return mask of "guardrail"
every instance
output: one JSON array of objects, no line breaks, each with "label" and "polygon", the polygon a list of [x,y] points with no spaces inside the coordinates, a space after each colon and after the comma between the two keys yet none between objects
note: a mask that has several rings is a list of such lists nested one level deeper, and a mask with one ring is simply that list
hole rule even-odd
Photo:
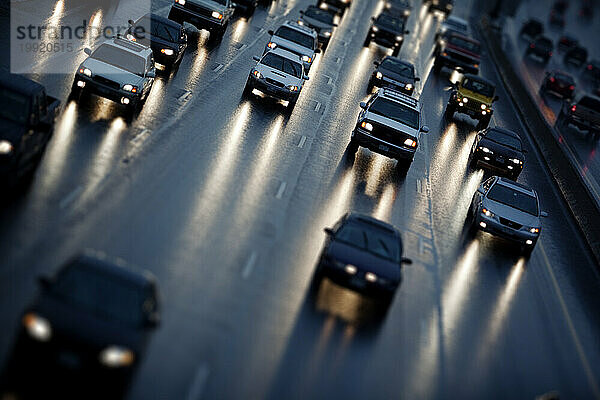
[{"label": "guardrail", "polygon": [[487,16],[483,16],[478,25],[479,30],[487,46],[489,53],[498,69],[507,90],[521,118],[539,150],[552,177],[560,191],[599,265],[600,265],[600,209],[583,178],[571,161],[569,156],[553,134],[553,127],[549,125],[538,107],[536,102],[527,89],[502,48],[498,33],[491,27]]}]

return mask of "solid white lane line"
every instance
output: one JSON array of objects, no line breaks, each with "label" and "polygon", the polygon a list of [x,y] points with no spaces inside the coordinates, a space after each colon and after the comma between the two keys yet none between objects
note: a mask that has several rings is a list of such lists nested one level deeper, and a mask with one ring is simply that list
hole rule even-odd
[{"label": "solid white lane line", "polygon": [[417,191],[418,193],[422,193],[422,181],[419,179],[417,179],[416,184]]},{"label": "solid white lane line", "polygon": [[298,143],[297,147],[302,148],[303,148],[303,147],[305,143],[307,138],[303,135],[300,139],[299,143]]},{"label": "solid white lane line", "polygon": [[285,181],[283,181],[280,185],[275,197],[278,199],[280,199],[282,198],[285,191],[287,185]]},{"label": "solid white lane line", "polygon": [[252,251],[252,252],[249,257],[242,270],[242,275],[243,279],[247,279],[250,275],[251,274],[255,264],[258,257],[258,255],[256,251]]},{"label": "solid white lane line", "polygon": [[177,99],[180,103],[187,102],[192,96],[192,92],[188,90],[187,90]]},{"label": "solid white lane line", "polygon": [[314,111],[318,112],[320,108],[321,103],[317,101],[316,100],[316,104],[314,110]]},{"label": "solid white lane line", "polygon": [[72,191],[68,194],[60,201],[59,206],[60,209],[63,209],[73,202],[78,195],[83,191],[83,186],[78,186]]},{"label": "solid white lane line", "polygon": [[223,69],[223,64],[218,63],[217,66],[216,65],[213,69],[213,72],[218,72],[222,67]]},{"label": "solid white lane line", "polygon": [[202,362],[196,370],[192,383],[188,391],[186,398],[186,400],[199,400],[201,397],[208,378],[210,372],[207,364]]}]

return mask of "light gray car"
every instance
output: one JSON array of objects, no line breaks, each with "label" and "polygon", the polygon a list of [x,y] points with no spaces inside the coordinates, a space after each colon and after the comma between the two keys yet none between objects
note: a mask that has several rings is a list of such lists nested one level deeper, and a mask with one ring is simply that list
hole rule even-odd
[{"label": "light gray car", "polygon": [[317,32],[311,28],[300,25],[296,22],[286,21],[275,31],[269,30],[268,33],[272,36],[265,47],[263,54],[278,48],[286,50],[295,54],[300,57],[304,65],[307,75],[318,52],[320,54]]},{"label": "light gray car", "polygon": [[479,230],[501,237],[519,245],[523,254],[529,255],[535,246],[541,232],[541,217],[546,217],[547,213],[540,211],[539,200],[536,191],[524,185],[502,177],[493,176],[482,183],[473,197],[467,217],[470,232],[475,233]]}]

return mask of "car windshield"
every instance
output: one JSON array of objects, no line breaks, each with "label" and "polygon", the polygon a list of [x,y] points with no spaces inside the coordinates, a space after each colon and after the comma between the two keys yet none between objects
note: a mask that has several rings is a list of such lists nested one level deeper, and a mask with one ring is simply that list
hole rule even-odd
[{"label": "car windshield", "polygon": [[127,51],[109,44],[103,44],[92,53],[91,58],[98,60],[117,67],[141,76],[145,73],[145,60],[143,57],[137,56]]},{"label": "car windshield", "polygon": [[480,46],[478,43],[470,41],[457,36],[451,36],[448,42],[458,47],[469,51],[478,54],[480,53]]},{"label": "car windshield", "polygon": [[400,242],[396,236],[388,230],[370,224],[354,222],[349,222],[342,226],[336,234],[335,239],[366,251],[376,256],[397,262],[400,262],[401,250],[401,246]]},{"label": "car windshield", "polygon": [[379,16],[376,21],[378,25],[382,25],[387,27],[397,32],[402,31],[403,29],[403,20],[399,19],[399,18],[384,14],[379,15]]},{"label": "car windshield", "polygon": [[275,36],[280,37],[295,43],[307,48],[313,49],[314,45],[314,40],[312,36],[295,29],[286,26],[282,26],[275,32]]},{"label": "car windshield", "polygon": [[288,59],[276,54],[271,53],[267,53],[260,62],[265,65],[276,69],[284,72],[297,78],[302,78],[302,65],[299,63]]},{"label": "car windshield", "polygon": [[29,105],[30,101],[29,97],[13,91],[6,88],[0,87],[0,117],[12,121],[23,124],[28,122]]},{"label": "car windshield", "polygon": [[317,8],[308,8],[304,13],[305,16],[311,18],[315,19],[321,22],[333,25],[333,15],[325,11],[321,10]]},{"label": "car windshield", "polygon": [[464,78],[461,86],[466,89],[482,95],[488,97],[493,97],[495,91],[495,87],[485,82],[470,78]]},{"label": "car windshield", "polygon": [[576,48],[571,49],[567,54],[568,57],[586,59],[587,57],[587,50],[584,48],[580,47],[576,47]]},{"label": "car windshield", "polygon": [[379,97],[370,105],[369,112],[375,113],[402,123],[414,129],[418,129],[419,125],[419,112],[394,101]]},{"label": "car windshield", "polygon": [[529,214],[536,216],[538,215],[538,207],[536,198],[532,196],[522,192],[500,184],[495,184],[486,196],[490,199],[512,207]]},{"label": "car windshield", "polygon": [[403,76],[411,78],[414,77],[414,68],[410,65],[404,63],[392,58],[387,58],[382,61],[381,66],[382,68],[390,70]]},{"label": "car windshield", "polygon": [[444,23],[447,27],[461,32],[467,32],[467,25],[459,21],[451,19],[447,19]]},{"label": "car windshield", "polygon": [[[136,26],[143,27],[145,31],[150,27],[151,35],[153,37],[159,38],[173,43],[177,43],[180,35],[180,31],[175,27],[165,24],[156,20],[152,20],[147,17],[145,17],[135,24]],[[143,39],[148,39],[144,33],[140,35]]]},{"label": "car windshield", "polygon": [[521,141],[517,138],[506,134],[500,131],[496,130],[490,130],[485,136],[485,138],[489,139],[495,142],[512,148],[521,151],[522,147]]},{"label": "car windshield", "polygon": [[98,272],[81,264],[73,264],[61,273],[51,288],[52,294],[74,306],[99,317],[118,321],[133,326],[139,326],[143,320],[143,307],[144,297],[142,291],[129,283],[104,273]]},{"label": "car windshield", "polygon": [[600,112],[600,100],[598,99],[593,98],[593,97],[586,96],[582,98],[581,99],[579,103],[579,104],[584,107]]}]

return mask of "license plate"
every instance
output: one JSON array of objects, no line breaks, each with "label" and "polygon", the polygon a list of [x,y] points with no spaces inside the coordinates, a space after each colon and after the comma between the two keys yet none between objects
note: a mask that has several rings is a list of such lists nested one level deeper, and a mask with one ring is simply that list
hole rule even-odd
[{"label": "license plate", "polygon": [[389,152],[389,147],[385,145],[380,145],[378,146],[379,150],[387,152],[388,150]]},{"label": "license plate", "polygon": [[356,288],[363,288],[366,286],[366,282],[362,279],[357,277],[354,277],[351,281],[351,285]]}]

